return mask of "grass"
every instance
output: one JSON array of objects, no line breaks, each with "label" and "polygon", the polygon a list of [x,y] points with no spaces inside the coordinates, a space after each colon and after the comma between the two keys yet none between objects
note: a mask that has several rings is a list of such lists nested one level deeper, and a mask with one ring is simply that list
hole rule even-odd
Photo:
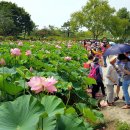
[{"label": "grass", "polygon": [[127,122],[122,122],[118,121],[116,124],[116,130],[130,130],[130,124],[125,123]]}]

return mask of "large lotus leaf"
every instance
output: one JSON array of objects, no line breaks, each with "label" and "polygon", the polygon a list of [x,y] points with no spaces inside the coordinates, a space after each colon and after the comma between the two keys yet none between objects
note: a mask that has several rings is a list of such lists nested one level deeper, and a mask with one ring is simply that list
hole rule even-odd
[{"label": "large lotus leaf", "polygon": [[32,74],[26,67],[22,66],[18,68],[16,68],[17,72],[21,75],[19,76],[22,76],[22,78],[30,79],[31,76],[32,78]]},{"label": "large lotus leaf", "polygon": [[66,115],[58,115],[57,118],[57,126],[56,130],[86,130],[91,126],[85,126],[82,119],[78,118],[76,115],[68,114]]},{"label": "large lotus leaf", "polygon": [[98,106],[98,101],[96,99],[90,98],[89,97],[88,102],[91,106],[96,107]]},{"label": "large lotus leaf", "polygon": [[18,68],[16,68],[16,69],[19,74],[24,78],[25,78],[25,73],[28,69],[26,67],[22,66]]},{"label": "large lotus leaf", "polygon": [[37,124],[39,120],[39,116],[44,112],[44,107],[38,102],[36,98],[33,97],[28,95],[29,96],[25,95],[27,96],[22,96],[18,98],[15,101],[11,102],[7,102],[2,104],[4,105],[0,106],[0,130],[37,130]]},{"label": "large lotus leaf", "polygon": [[3,88],[4,86],[4,89],[7,93],[12,95],[16,95],[23,90],[23,87],[21,86],[16,86],[15,84],[11,83],[5,82]]},{"label": "large lotus leaf", "polygon": [[83,111],[83,116],[92,123],[96,123],[97,122],[97,118],[94,112],[89,108],[84,108]]},{"label": "large lotus leaf", "polygon": [[23,89],[25,89],[23,88],[28,89],[28,86],[25,80],[23,79],[19,79],[19,80],[14,82],[16,85],[22,87]]},{"label": "large lotus leaf", "polygon": [[61,99],[55,96],[47,96],[47,95],[43,97],[41,102],[44,106],[45,107],[45,111],[46,111],[49,117],[54,115],[57,114],[63,114],[64,112],[65,106]]},{"label": "large lotus leaf", "polygon": [[[11,83],[10,83],[3,79],[4,78],[1,74],[0,77],[0,90],[6,91],[7,93],[12,95],[16,95],[24,89],[24,87],[20,85],[22,85],[22,83],[21,81],[19,81],[19,85],[18,85]],[[21,82],[21,83],[20,84],[20,82]]]},{"label": "large lotus leaf", "polygon": [[76,107],[81,113],[82,115],[83,113],[84,118],[85,118],[91,122],[92,123],[96,123],[98,119],[97,117],[99,116],[100,118],[101,119],[100,115],[101,116],[98,112],[97,114],[96,111],[94,111],[87,107],[87,105],[83,103],[78,103],[77,102]]},{"label": "large lotus leaf", "polygon": [[57,88],[60,89],[69,90],[67,89],[73,86],[71,82],[66,82],[63,80],[59,81],[58,82],[56,85]]},{"label": "large lotus leaf", "polygon": [[55,130],[56,126],[57,123],[56,118],[55,116],[49,117],[45,116],[47,117],[43,117],[43,119],[41,116],[39,124],[39,129],[37,130],[41,129],[39,130]]},{"label": "large lotus leaf", "polygon": [[96,84],[96,80],[92,78],[84,77],[82,78],[84,83],[87,85],[89,85]]},{"label": "large lotus leaf", "polygon": [[11,68],[3,67],[1,68],[0,69],[0,74],[4,74],[3,73],[5,74],[12,75],[17,73],[15,69],[16,68]]},{"label": "large lotus leaf", "polygon": [[99,122],[100,122],[104,123],[104,116],[100,111],[94,110],[93,111],[97,118]]},{"label": "large lotus leaf", "polygon": [[87,105],[83,103],[78,103],[77,102],[76,107],[81,113],[83,113],[83,109],[88,107],[87,106]]},{"label": "large lotus leaf", "polygon": [[73,114],[77,115],[77,114],[74,108],[72,107],[70,107],[65,110],[65,114]]}]

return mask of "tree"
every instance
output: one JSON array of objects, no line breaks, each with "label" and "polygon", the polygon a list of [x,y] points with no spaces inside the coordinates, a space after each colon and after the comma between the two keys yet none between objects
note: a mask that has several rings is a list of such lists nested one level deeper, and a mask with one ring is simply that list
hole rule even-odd
[{"label": "tree", "polygon": [[51,25],[50,24],[48,28],[50,31],[50,35],[53,36],[60,36],[62,32],[61,29],[60,29],[57,27]]},{"label": "tree", "polygon": [[45,28],[35,31],[35,35],[40,39],[40,38],[44,38],[48,36],[48,34],[49,36],[51,32],[50,31],[48,28],[44,27]]},{"label": "tree", "polygon": [[[29,14],[22,8],[18,7],[17,5],[10,2],[6,2],[2,1],[1,3],[0,1],[0,10],[4,10],[4,12],[8,12],[6,13],[10,12],[10,17],[7,18],[9,19],[14,22],[12,23],[15,25],[11,31],[12,36],[13,35],[17,35],[21,33],[26,33],[30,34],[30,33],[33,29],[34,28],[34,24],[31,19]],[[6,16],[8,15],[3,16],[6,17]]]},{"label": "tree", "polygon": [[63,31],[64,29],[66,33],[67,31],[67,36],[70,37],[71,29],[70,21],[68,21],[64,23],[62,27],[63,29]]},{"label": "tree", "polygon": [[92,32],[93,36],[93,38],[97,39],[97,38],[105,32],[109,23],[109,21],[111,17],[115,11],[115,9],[110,7],[107,0],[89,0],[85,6],[83,7],[81,11],[76,12],[73,14],[71,16],[72,23],[77,23],[74,25],[81,27],[85,27],[90,31]]},{"label": "tree", "polygon": [[8,12],[3,11],[5,10],[0,10],[0,35],[5,35],[3,36],[11,35],[12,30],[16,27],[15,26],[13,20],[12,18],[11,20],[10,13]]},{"label": "tree", "polygon": [[117,16],[112,16],[110,22],[108,29],[111,33],[115,39],[115,40],[119,39],[117,38],[125,40],[124,37],[124,33],[126,28],[129,24],[129,21],[126,19],[122,19]]},{"label": "tree", "polygon": [[130,12],[126,10],[128,9],[124,7],[120,9],[119,9],[117,13],[117,16],[123,19],[130,19]]},{"label": "tree", "polygon": [[123,39],[124,43],[129,36],[130,34],[130,12],[126,9],[128,8],[122,8],[118,10],[117,15],[120,19],[127,21],[123,30],[121,39]]}]

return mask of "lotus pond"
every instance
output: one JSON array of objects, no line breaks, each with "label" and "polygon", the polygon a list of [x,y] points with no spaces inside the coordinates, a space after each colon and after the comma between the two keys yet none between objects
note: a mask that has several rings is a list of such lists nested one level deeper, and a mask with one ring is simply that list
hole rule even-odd
[{"label": "lotus pond", "polygon": [[0,130],[92,130],[97,128],[99,124],[104,122],[103,114],[98,111],[97,102],[89,96],[86,92],[88,85],[94,84],[96,80],[86,77],[89,71],[83,68],[83,63],[87,61],[87,53],[85,49],[78,43],[70,42],[58,42],[54,41],[46,42],[34,41],[36,42],[29,41],[24,42],[4,42],[0,44],[0,104]]}]

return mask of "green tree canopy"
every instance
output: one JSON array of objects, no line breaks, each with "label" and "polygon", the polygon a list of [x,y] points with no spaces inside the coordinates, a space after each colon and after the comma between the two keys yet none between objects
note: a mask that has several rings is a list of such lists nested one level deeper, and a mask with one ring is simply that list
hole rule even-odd
[{"label": "green tree canopy", "polygon": [[117,16],[123,19],[123,18],[128,19],[130,19],[130,13],[127,9],[127,8],[124,7],[120,9],[117,11]]},{"label": "green tree canopy", "polygon": [[[0,16],[2,18],[4,16],[4,19],[8,19],[10,21],[5,24],[9,27],[12,23],[13,27],[11,28],[10,29],[10,35],[16,35],[22,33],[26,33],[24,34],[28,33],[28,34],[33,30],[34,26],[34,24],[30,17],[30,16],[24,9],[17,6],[17,5],[10,2],[7,2],[4,1],[0,2],[0,13],[1,11]],[[8,11],[10,15],[3,15],[6,14],[4,13],[8,14]],[[1,31],[3,27],[1,27],[0,29]],[[5,34],[5,32],[2,33]],[[5,26],[4,24],[3,26]]]},{"label": "green tree canopy", "polygon": [[123,23],[125,24],[121,27],[123,28],[122,31],[123,29],[122,34],[120,38],[125,42],[128,37],[129,37],[130,33],[130,12],[126,9],[128,8],[122,8],[118,10],[116,15],[121,19],[124,21],[127,21]]},{"label": "green tree canopy", "polygon": [[81,11],[76,12],[71,15],[71,20],[72,22],[70,23],[74,23],[75,21],[75,26],[84,27],[85,27],[90,31],[92,32],[94,38],[96,39],[105,32],[108,25],[109,25],[109,21],[111,17],[115,11],[115,9],[110,7],[110,5],[109,5],[107,0],[89,0],[85,6],[83,7]]},{"label": "green tree canopy", "polygon": [[117,16],[112,16],[110,21],[110,25],[108,29],[111,33],[115,39],[115,40],[119,39],[123,39],[126,27],[129,25],[129,21],[126,19],[122,19]]},{"label": "green tree canopy", "polygon": [[66,23],[65,21],[62,27],[65,32],[67,32],[67,36],[69,37],[71,32],[71,28],[70,21],[67,21]]},{"label": "green tree canopy", "polygon": [[15,27],[15,25],[13,21],[13,19],[11,19],[10,14],[9,12],[5,12],[4,10],[0,10],[0,35],[4,35],[5,36],[10,35],[12,31]]}]

